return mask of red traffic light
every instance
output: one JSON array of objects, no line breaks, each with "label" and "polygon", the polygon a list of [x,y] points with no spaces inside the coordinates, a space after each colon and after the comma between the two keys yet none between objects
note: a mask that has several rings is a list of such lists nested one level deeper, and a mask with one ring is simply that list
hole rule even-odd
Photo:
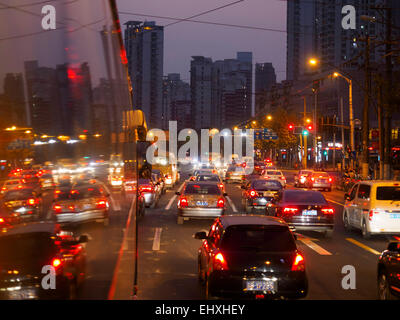
[{"label": "red traffic light", "polygon": [[313,126],[314,125],[308,125],[307,128],[310,132],[311,131],[314,129]]},{"label": "red traffic light", "polygon": [[294,125],[293,124],[289,124],[288,126],[289,130],[294,130]]}]

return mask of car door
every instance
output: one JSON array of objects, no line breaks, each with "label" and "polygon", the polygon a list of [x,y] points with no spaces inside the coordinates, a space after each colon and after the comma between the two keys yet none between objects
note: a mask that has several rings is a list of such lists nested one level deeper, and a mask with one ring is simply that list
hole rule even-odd
[{"label": "car door", "polygon": [[346,202],[346,209],[348,214],[349,224],[353,226],[355,226],[356,220],[354,214],[354,210],[356,205],[355,200],[359,184],[355,184],[351,190],[349,194],[349,198]]},{"label": "car door", "polygon": [[216,220],[211,227],[210,231],[209,232],[208,237],[203,245],[205,250],[202,258],[204,259],[202,262],[203,267],[206,267],[206,271],[207,275],[212,269],[213,259],[213,255],[221,238],[222,231],[222,227],[219,221],[220,220]]},{"label": "car door", "polygon": [[354,201],[355,205],[353,211],[354,220],[355,226],[361,228],[363,219],[366,213],[368,215],[369,204],[371,188],[370,185],[360,183],[358,189],[356,198]]}]

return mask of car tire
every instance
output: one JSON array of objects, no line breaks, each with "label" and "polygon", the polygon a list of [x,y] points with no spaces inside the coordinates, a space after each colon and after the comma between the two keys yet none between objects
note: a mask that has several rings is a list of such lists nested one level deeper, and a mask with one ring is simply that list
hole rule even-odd
[{"label": "car tire", "polygon": [[184,221],[184,218],[180,216],[178,216],[177,219],[177,224],[179,225],[183,225]]},{"label": "car tire", "polygon": [[382,272],[378,277],[378,299],[381,300],[394,300],[394,297],[390,290],[389,284],[387,278],[387,276],[385,272]]},{"label": "car tire", "polygon": [[344,214],[343,219],[344,229],[347,231],[351,231],[351,229],[352,229],[350,225],[347,211],[345,211]]},{"label": "car tire", "polygon": [[201,285],[204,285],[205,283],[205,279],[202,273],[201,262],[200,258],[198,258],[198,280]]},{"label": "car tire", "polygon": [[328,230],[324,232],[324,237],[328,239],[332,238],[333,234],[333,230]]},{"label": "car tire", "polygon": [[362,235],[364,239],[369,239],[371,236],[370,232],[368,232],[365,220],[364,219],[362,226]]},{"label": "car tire", "polygon": [[210,285],[208,277],[206,277],[205,284],[205,299],[208,300],[213,300],[214,298],[212,294],[211,295]]},{"label": "car tire", "polygon": [[67,299],[70,300],[77,300],[78,296],[78,290],[76,282],[73,280],[71,280],[68,285]]}]

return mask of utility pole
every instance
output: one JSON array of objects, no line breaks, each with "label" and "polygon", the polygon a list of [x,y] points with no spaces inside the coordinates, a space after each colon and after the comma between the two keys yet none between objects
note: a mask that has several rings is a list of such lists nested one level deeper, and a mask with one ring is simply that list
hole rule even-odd
[{"label": "utility pole", "polygon": [[344,170],[345,166],[345,146],[344,129],[344,121],[343,104],[343,97],[341,97],[340,100],[341,118],[341,127],[342,145],[342,154],[343,152],[342,159],[342,171]]},{"label": "utility pole", "polygon": [[378,95],[377,93],[378,98],[377,113],[378,119],[379,141],[379,179],[382,180],[384,179],[384,138],[383,113],[383,108],[382,103],[383,105],[382,88],[382,79],[383,78],[379,77],[378,82],[379,83],[378,88]]},{"label": "utility pole", "polygon": [[365,85],[364,98],[363,117],[362,144],[363,148],[362,159],[362,176],[365,180],[368,176],[369,172],[369,118],[370,94],[370,37],[368,34],[366,37],[365,62],[364,66],[365,70]]},{"label": "utility pole", "polygon": [[[304,149],[303,164],[305,170],[307,167],[308,150],[307,141],[307,135],[304,135]],[[306,114],[306,96],[304,96],[304,117],[303,122],[305,126],[307,124],[306,119],[307,115]],[[302,134],[303,136],[303,133]]]}]

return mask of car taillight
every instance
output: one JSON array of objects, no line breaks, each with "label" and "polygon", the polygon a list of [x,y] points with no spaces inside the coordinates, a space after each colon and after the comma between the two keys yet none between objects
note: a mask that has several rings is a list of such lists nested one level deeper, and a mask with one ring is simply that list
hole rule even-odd
[{"label": "car taillight", "polygon": [[188,206],[188,201],[185,197],[181,197],[178,202],[178,207],[183,208],[189,207]]},{"label": "car taillight", "polygon": [[313,177],[311,177],[311,181],[313,181],[314,183],[315,179],[314,177]]},{"label": "car taillight", "polygon": [[68,208],[70,211],[74,212],[75,210],[75,206],[73,205],[69,205]]},{"label": "car taillight", "polygon": [[57,204],[54,204],[53,207],[53,211],[56,213],[61,213],[62,211],[62,206]]},{"label": "car taillight", "polygon": [[334,213],[334,209],[332,208],[322,208],[321,211],[326,215],[333,215]]},{"label": "car taillight", "polygon": [[225,204],[225,202],[223,198],[220,198],[217,203],[217,207],[220,208],[224,208]]},{"label": "car taillight", "polygon": [[28,205],[35,205],[36,204],[36,200],[33,198],[31,198],[27,200]]},{"label": "car taillight", "polygon": [[256,197],[257,196],[257,192],[255,190],[251,190],[250,193],[249,193],[252,198]]},{"label": "car taillight", "polygon": [[140,192],[151,192],[153,191],[153,187],[151,186],[140,186],[139,189]]},{"label": "car taillight", "polygon": [[283,209],[283,213],[288,214],[296,214],[299,210],[298,208],[294,207],[286,207]]},{"label": "car taillight", "polygon": [[224,185],[221,183],[217,185],[219,186],[218,187],[221,189],[223,189]]},{"label": "car taillight", "polygon": [[369,221],[372,221],[374,214],[378,214],[381,212],[377,210],[370,210],[369,213]]},{"label": "car taillight", "polygon": [[108,208],[108,202],[105,200],[100,200],[96,202],[96,207],[99,209],[104,209]]},{"label": "car taillight", "polygon": [[2,218],[0,218],[0,223],[4,223],[4,219]]},{"label": "car taillight", "polygon": [[213,262],[213,269],[216,270],[228,270],[228,267],[227,262],[225,258],[222,253],[218,252],[214,257]]},{"label": "car taillight", "polygon": [[304,271],[305,269],[304,258],[301,254],[297,253],[293,262],[291,270],[294,271]]},{"label": "car taillight", "polygon": [[56,258],[55,257],[52,261],[52,263],[51,263],[54,268],[57,268],[61,266],[62,265],[62,261],[60,259]]},{"label": "car taillight", "polygon": [[287,179],[283,176],[281,176],[280,178],[281,180],[285,180]]},{"label": "car taillight", "polygon": [[333,180],[330,176],[328,179],[329,182],[332,182]]}]

